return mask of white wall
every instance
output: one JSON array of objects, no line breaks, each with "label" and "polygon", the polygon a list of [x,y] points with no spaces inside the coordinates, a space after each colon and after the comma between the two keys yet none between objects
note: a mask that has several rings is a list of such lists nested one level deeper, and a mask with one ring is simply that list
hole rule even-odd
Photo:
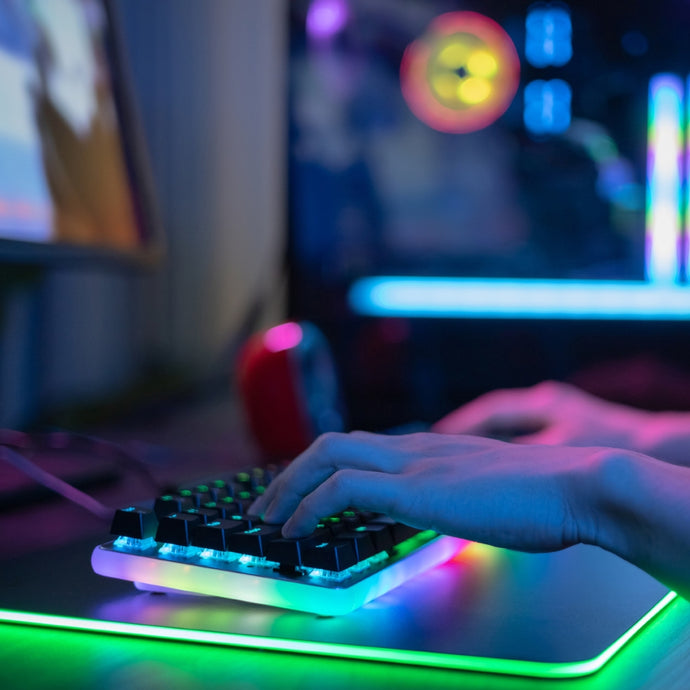
[{"label": "white wall", "polygon": [[168,276],[172,307],[169,349],[177,359],[202,365],[226,342],[250,301],[275,280],[282,249],[284,227],[285,54],[287,1],[281,0],[120,0],[132,67],[141,102],[169,244]]}]

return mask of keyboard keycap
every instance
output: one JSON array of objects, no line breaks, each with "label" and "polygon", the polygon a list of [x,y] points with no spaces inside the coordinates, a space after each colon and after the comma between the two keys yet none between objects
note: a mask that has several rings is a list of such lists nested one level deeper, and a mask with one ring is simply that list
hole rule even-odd
[{"label": "keyboard keycap", "polygon": [[157,525],[156,515],[150,510],[131,506],[116,511],[112,521],[110,533],[117,536],[123,536],[142,540],[154,536],[156,531]]},{"label": "keyboard keycap", "polygon": [[361,533],[369,535],[376,553],[383,551],[388,551],[392,550],[395,544],[391,531],[388,525],[379,523],[368,523],[356,528],[355,531]]},{"label": "keyboard keycap", "polygon": [[157,498],[154,505],[154,512],[159,519],[165,516],[184,511],[186,509],[195,507],[191,496],[178,494],[166,494]]},{"label": "keyboard keycap", "polygon": [[217,520],[219,516],[219,511],[214,508],[206,507],[202,507],[198,508],[190,508],[184,511],[186,514],[197,515],[201,520],[205,524]]},{"label": "keyboard keycap", "polygon": [[223,552],[232,550],[228,545],[228,536],[233,533],[247,529],[247,525],[245,521],[239,520],[223,520],[215,520],[205,524],[200,524],[195,527],[192,534],[192,544],[199,547]]},{"label": "keyboard keycap", "polygon": [[256,494],[248,490],[242,490],[237,492],[235,498],[236,502],[240,505],[240,513],[245,514],[256,498]]},{"label": "keyboard keycap", "polygon": [[190,489],[191,497],[195,506],[198,507],[207,502],[213,499],[212,494],[210,488],[207,484],[201,484]]},{"label": "keyboard keycap", "polygon": [[382,550],[375,548],[371,535],[365,531],[354,531],[341,532],[338,536],[339,539],[350,541],[355,551],[357,562],[365,560],[373,556]]},{"label": "keyboard keycap", "polygon": [[418,534],[420,530],[398,522],[387,516],[378,516],[367,523],[369,525],[386,525],[389,529],[393,538],[394,544],[397,545]]},{"label": "keyboard keycap", "polygon": [[231,519],[231,516],[243,514],[243,505],[231,497],[227,497],[216,502],[216,507],[223,518]]},{"label": "keyboard keycap", "polygon": [[234,532],[227,535],[226,541],[228,550],[246,554],[251,556],[262,557],[266,556],[272,540],[279,538],[281,527],[277,525],[267,525],[263,524],[246,529],[243,531]]},{"label": "keyboard keycap", "polygon": [[282,565],[293,566],[302,566],[302,556],[304,551],[324,542],[328,542],[332,537],[331,533],[327,529],[323,528],[317,530],[309,536],[298,539],[277,538],[272,541],[268,546],[267,558],[272,561],[276,561]]},{"label": "keyboard keycap", "polygon": [[340,516],[342,523],[347,529],[352,530],[361,525],[363,521],[360,515],[357,511],[349,510],[341,512]]},{"label": "keyboard keycap", "polygon": [[347,540],[338,540],[327,542],[323,542],[312,547],[304,550],[302,554],[302,566],[307,567],[339,572],[348,568],[357,563],[357,556],[352,542]]},{"label": "keyboard keycap", "polygon": [[229,484],[223,480],[215,480],[210,485],[211,500],[217,502],[228,497],[232,497],[234,491],[232,484]]},{"label": "keyboard keycap", "polygon": [[321,520],[321,524],[323,524],[334,536],[339,534],[339,533],[348,529],[346,525],[339,516],[331,516]]},{"label": "keyboard keycap", "polygon": [[186,513],[176,513],[172,515],[165,516],[160,520],[156,534],[155,541],[162,543],[168,543],[183,546],[189,546],[192,542],[191,538],[194,527],[203,523],[202,518],[198,515]]}]

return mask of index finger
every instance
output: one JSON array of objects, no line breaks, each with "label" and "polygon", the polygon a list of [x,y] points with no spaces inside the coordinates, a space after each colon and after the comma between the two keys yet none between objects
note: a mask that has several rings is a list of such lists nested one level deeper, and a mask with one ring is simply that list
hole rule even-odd
[{"label": "index finger", "polygon": [[294,538],[307,535],[313,531],[319,520],[326,516],[337,513],[348,508],[353,508],[385,514],[395,519],[399,517],[397,506],[401,498],[407,495],[400,487],[400,475],[392,475],[387,473],[348,469],[337,471],[300,501],[296,509],[284,514],[275,513],[274,504],[270,508],[272,515],[280,522],[285,522],[282,532],[285,537]]},{"label": "index finger", "polygon": [[333,474],[340,469],[349,469],[379,471],[390,469],[392,456],[380,442],[377,435],[364,432],[352,432],[347,434],[330,432],[321,436],[306,450],[296,458],[292,462],[282,473],[271,482],[264,493],[249,507],[252,513],[262,515],[272,506],[271,512],[291,513],[305,496],[322,484]]}]

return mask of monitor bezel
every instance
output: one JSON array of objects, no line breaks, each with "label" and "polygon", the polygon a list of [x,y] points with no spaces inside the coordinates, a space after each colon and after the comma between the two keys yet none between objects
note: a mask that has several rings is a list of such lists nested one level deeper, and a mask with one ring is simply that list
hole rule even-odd
[{"label": "monitor bezel", "polygon": [[149,269],[159,264],[166,250],[162,223],[154,189],[154,182],[144,136],[144,132],[133,91],[131,72],[126,53],[117,3],[113,0],[97,0],[103,9],[105,20],[103,35],[103,45],[107,57],[113,98],[117,114],[128,181],[132,196],[139,234],[139,242],[136,247],[126,249],[68,242],[44,242],[0,237],[0,266],[9,265],[42,268],[89,267],[94,265],[122,269]]}]

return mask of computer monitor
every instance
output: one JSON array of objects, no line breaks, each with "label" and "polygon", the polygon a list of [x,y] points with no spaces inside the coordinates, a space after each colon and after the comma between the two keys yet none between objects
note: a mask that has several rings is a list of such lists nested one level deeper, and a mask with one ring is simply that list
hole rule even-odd
[{"label": "computer monitor", "polygon": [[292,315],[319,323],[335,343],[355,419],[365,425],[402,421],[408,417],[434,417],[450,405],[490,387],[528,384],[544,377],[567,378],[605,358],[661,356],[684,360],[690,314],[688,184],[689,62],[685,45],[690,6],[677,0],[620,4],[607,0],[572,2],[417,0],[304,0],[291,3],[290,116],[290,262]]},{"label": "computer monitor", "polygon": [[0,262],[45,266],[72,260],[123,260],[129,264],[152,261],[161,251],[161,237],[150,192],[150,185],[131,102],[127,92],[126,68],[119,48],[114,4],[101,0],[0,0]]}]

